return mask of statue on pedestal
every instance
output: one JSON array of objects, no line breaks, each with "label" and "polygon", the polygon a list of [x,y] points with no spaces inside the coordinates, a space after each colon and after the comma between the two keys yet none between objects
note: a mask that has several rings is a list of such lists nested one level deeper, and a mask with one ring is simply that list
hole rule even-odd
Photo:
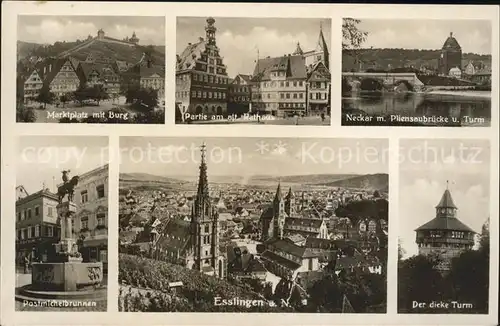
[{"label": "statue on pedestal", "polygon": [[65,195],[68,195],[68,201],[72,201],[73,200],[74,190],[79,181],[79,177],[75,176],[70,179],[69,178],[69,174],[70,170],[64,170],[66,171],[62,171],[62,177],[63,183],[60,187],[59,185],[57,193],[59,203],[61,204],[63,199]]}]

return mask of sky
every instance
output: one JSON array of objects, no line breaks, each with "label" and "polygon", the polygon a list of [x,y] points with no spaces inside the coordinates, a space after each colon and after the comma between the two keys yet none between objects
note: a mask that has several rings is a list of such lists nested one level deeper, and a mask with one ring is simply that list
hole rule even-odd
[{"label": "sky", "polygon": [[491,22],[487,20],[417,20],[362,19],[358,26],[358,30],[368,32],[367,39],[362,45],[363,48],[393,48],[416,49],[441,49],[445,41],[449,36],[451,31],[462,48],[463,53],[491,54],[492,48],[492,29]]},{"label": "sky", "polygon": [[83,174],[108,163],[109,159],[108,150],[108,137],[84,136],[24,136],[19,138],[17,158],[16,185],[22,185],[26,190],[30,194],[41,190],[44,185],[55,192],[55,185],[62,183],[62,170],[70,170],[70,177]]},{"label": "sky", "polygon": [[414,230],[435,217],[435,207],[439,202],[447,186],[447,180],[454,203],[458,207],[457,218],[475,231],[480,232],[483,224],[489,216],[490,212],[489,195],[490,191],[490,151],[488,142],[481,140],[401,140],[400,156],[399,195],[400,199],[399,210],[399,222],[401,246],[406,250],[406,258],[417,254],[416,237]]},{"label": "sky", "polygon": [[[216,34],[216,41],[230,77],[234,78],[238,73],[247,74],[252,74],[257,60],[257,49],[259,49],[259,57],[264,58],[268,56],[280,56],[295,52],[297,42],[300,42],[303,51],[315,50],[317,44],[321,24],[327,45],[331,54],[331,19],[293,18],[215,18]],[[205,34],[206,18],[192,17],[177,17],[176,51],[179,55],[189,43],[197,43],[200,37],[206,38]]]},{"label": "sky", "polygon": [[205,140],[207,148],[207,156],[208,176],[212,175],[239,176],[268,175],[277,176],[315,174],[360,174],[387,173],[387,140],[371,139],[336,139],[256,138],[170,138],[138,137],[120,137],[120,173],[146,173],[164,176],[177,176],[197,175],[200,161],[200,146]]},{"label": "sky", "polygon": [[132,17],[123,16],[30,16],[24,16],[20,15],[18,18],[18,40],[43,44],[52,44],[58,41],[75,41],[78,39],[85,39],[90,35],[93,37],[97,36],[97,31],[102,28],[107,36],[119,39],[127,37],[131,37],[134,30],[139,40],[139,44],[148,45],[165,45],[165,17],[131,16]]}]

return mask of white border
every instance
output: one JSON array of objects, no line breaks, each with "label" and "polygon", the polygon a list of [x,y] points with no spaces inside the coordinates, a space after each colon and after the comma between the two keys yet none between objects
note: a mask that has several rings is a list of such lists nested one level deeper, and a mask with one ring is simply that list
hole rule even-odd
[{"label": "white border", "polygon": [[[363,324],[422,325],[426,324],[457,325],[496,325],[498,312],[497,296],[498,290],[498,206],[495,199],[499,197],[498,178],[498,125],[499,83],[498,76],[499,6],[449,6],[305,4],[227,3],[127,3],[79,2],[2,2],[2,10],[2,176],[2,247],[1,325],[37,325],[44,323],[55,325],[103,325],[174,324],[191,325],[251,324],[296,325],[329,324],[358,325]],[[117,279],[117,218],[118,214],[117,199],[118,167],[117,162],[110,161],[109,224],[109,293],[107,313],[82,313],[14,312],[14,265],[9,263],[14,260],[14,241],[15,207],[13,198],[15,183],[15,145],[17,135],[45,135],[96,135],[109,136],[111,148],[118,150],[118,136],[193,136],[220,137],[243,136],[297,137],[368,138],[389,137],[391,149],[397,149],[399,138],[481,138],[490,140],[492,149],[491,180],[491,220],[490,311],[488,315],[400,315],[396,313],[397,285],[396,270],[398,226],[397,206],[398,168],[392,152],[390,164],[390,223],[388,293],[388,314],[218,314],[189,313],[117,313],[117,284],[111,280]],[[253,17],[291,17],[332,18],[331,64],[332,78],[332,127],[301,126],[237,125],[174,125],[175,73],[175,38],[176,16]],[[341,21],[342,17],[394,19],[488,19],[492,21],[492,122],[490,128],[380,127],[340,127]],[[128,125],[42,124],[15,124],[16,44],[17,18],[18,14],[47,15],[118,15],[165,16],[166,20],[166,125]]]}]

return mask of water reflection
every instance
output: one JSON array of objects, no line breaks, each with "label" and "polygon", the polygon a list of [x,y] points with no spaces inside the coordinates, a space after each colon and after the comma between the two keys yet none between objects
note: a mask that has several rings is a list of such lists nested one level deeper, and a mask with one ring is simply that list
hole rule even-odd
[{"label": "water reflection", "polygon": [[[470,95],[452,94],[408,93],[358,93],[342,98],[342,125],[383,125],[387,126],[400,125],[416,126],[420,125],[431,126],[491,126],[491,98],[484,96],[478,92],[468,94]],[[351,119],[352,115],[362,116],[366,119]],[[408,117],[414,117],[411,121]],[[372,117],[370,120],[365,117]]]}]

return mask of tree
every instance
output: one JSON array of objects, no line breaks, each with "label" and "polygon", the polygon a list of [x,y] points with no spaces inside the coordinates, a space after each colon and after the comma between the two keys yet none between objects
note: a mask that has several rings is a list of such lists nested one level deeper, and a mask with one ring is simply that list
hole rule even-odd
[{"label": "tree", "polygon": [[66,103],[70,100],[68,95],[61,95],[59,99],[62,104],[63,104],[63,108],[65,107],[65,103]]},{"label": "tree", "polygon": [[94,85],[94,86],[87,90],[88,97],[93,100],[97,102],[98,106],[101,100],[109,99],[109,95],[104,88],[103,85]]},{"label": "tree", "polygon": [[438,262],[433,259],[422,255],[418,255],[402,261],[398,270],[398,305],[400,310],[407,311],[412,310],[412,301],[423,302],[429,302],[433,300],[442,300],[444,292],[443,290],[444,286],[443,278],[436,268]]},{"label": "tree", "polygon": [[361,31],[359,30],[357,25],[361,22],[360,20],[351,18],[344,18],[342,26],[342,50],[349,49],[359,49],[362,43],[366,40],[367,32]]},{"label": "tree", "polygon": [[35,122],[36,120],[36,114],[33,108],[28,108],[21,104],[22,105],[17,105],[16,110],[16,122]]},{"label": "tree", "polygon": [[273,296],[272,282],[266,282],[264,286],[263,295],[266,299],[271,300]]},{"label": "tree", "polygon": [[51,92],[49,88],[44,86],[40,91],[37,97],[36,96],[36,101],[44,104],[44,109],[46,109],[46,104],[50,104],[54,103],[55,99],[55,94]]},{"label": "tree", "polygon": [[381,196],[380,192],[378,191],[380,190],[375,190],[373,194],[373,197],[378,198],[382,197]]},{"label": "tree", "polygon": [[402,248],[401,244],[401,240],[398,240],[398,261],[402,261],[401,260],[406,253],[406,251]]},{"label": "tree", "polygon": [[90,98],[89,90],[86,86],[85,84],[81,84],[78,88],[73,94],[75,101],[79,102],[82,107],[83,107],[84,103]]}]

